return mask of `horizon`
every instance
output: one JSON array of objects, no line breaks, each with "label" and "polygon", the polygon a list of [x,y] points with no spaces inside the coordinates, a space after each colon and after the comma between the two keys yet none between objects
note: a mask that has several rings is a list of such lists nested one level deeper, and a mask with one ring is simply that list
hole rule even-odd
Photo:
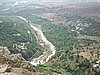
[{"label": "horizon", "polygon": [[100,0],[69,0],[71,1],[67,0],[32,0],[32,2],[66,2],[71,3],[76,2],[74,3],[86,2],[100,2]]}]

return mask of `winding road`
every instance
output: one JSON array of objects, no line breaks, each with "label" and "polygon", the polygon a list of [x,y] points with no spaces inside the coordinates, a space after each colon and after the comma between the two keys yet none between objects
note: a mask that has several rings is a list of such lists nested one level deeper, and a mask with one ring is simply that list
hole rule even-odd
[{"label": "winding road", "polygon": [[35,36],[37,40],[40,45],[47,48],[47,50],[44,50],[43,54],[36,58],[33,58],[30,62],[32,65],[37,66],[39,64],[44,64],[49,61],[50,58],[55,55],[56,49],[55,51],[55,46],[50,42],[48,41],[41,30],[37,28],[33,25],[30,23],[28,23],[28,21],[24,18],[20,16],[16,16],[19,18],[23,20],[31,26],[31,27],[35,33]]}]

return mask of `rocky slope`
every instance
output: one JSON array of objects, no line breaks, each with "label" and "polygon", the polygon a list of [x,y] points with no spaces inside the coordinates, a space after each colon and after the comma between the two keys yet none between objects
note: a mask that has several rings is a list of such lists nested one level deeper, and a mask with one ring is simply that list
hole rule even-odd
[{"label": "rocky slope", "polygon": [[36,70],[34,66],[33,66],[20,55],[22,54],[11,54],[11,53],[8,49],[7,47],[1,47],[0,45],[0,75],[45,75],[49,74],[54,75],[59,75],[61,74],[53,73],[42,73],[36,72]]},{"label": "rocky slope", "polygon": [[[0,47],[0,75],[27,75],[31,74],[31,71],[33,71],[33,66],[32,66],[27,62],[25,60],[21,55],[22,54],[11,54],[7,47]],[[34,71],[35,71],[35,70],[34,69]]]}]

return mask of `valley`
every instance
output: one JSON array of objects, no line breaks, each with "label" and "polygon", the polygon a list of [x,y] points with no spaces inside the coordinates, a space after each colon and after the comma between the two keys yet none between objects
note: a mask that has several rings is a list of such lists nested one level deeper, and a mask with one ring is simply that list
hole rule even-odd
[{"label": "valley", "polygon": [[[59,4],[51,3],[32,3],[31,0],[29,2],[21,0],[21,1],[18,0],[16,4],[16,1],[12,1],[8,2],[2,1],[0,5],[0,54],[0,67],[1,65],[0,72],[3,68],[3,72],[1,72],[0,73],[1,74],[12,74],[23,75],[99,75],[100,73],[100,16],[100,8],[100,3],[98,2],[89,2],[69,3],[57,3]],[[11,58],[13,59],[8,59]]]},{"label": "valley", "polygon": [[[44,50],[43,54],[38,57],[39,58],[32,59],[30,63],[33,65],[35,65],[35,66],[39,64],[44,64],[49,61],[50,58],[55,55],[55,46],[53,46],[53,44],[46,39],[41,30],[40,30],[35,27],[30,23],[29,24],[35,33],[36,38],[39,44],[43,46],[44,47],[45,45],[48,49],[47,52]],[[23,20],[27,23],[29,22],[24,18],[19,16],[17,17]],[[50,48],[50,49],[49,50],[49,48]],[[50,50],[51,50],[51,51],[50,52]],[[49,55],[49,53],[50,53],[50,54]]]}]

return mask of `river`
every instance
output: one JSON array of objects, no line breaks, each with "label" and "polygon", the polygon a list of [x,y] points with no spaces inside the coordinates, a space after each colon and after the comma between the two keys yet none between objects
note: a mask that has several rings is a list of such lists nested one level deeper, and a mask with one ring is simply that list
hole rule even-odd
[{"label": "river", "polygon": [[36,58],[33,58],[30,62],[32,65],[37,66],[39,64],[44,64],[49,61],[51,57],[55,55],[56,49],[55,51],[55,46],[50,42],[47,40],[42,31],[30,23],[28,23],[27,19],[23,18],[25,17],[17,16],[19,18],[23,20],[30,25],[34,32],[35,32],[35,36],[38,42],[41,46],[49,48],[46,50],[48,51],[44,50],[43,54]]}]

